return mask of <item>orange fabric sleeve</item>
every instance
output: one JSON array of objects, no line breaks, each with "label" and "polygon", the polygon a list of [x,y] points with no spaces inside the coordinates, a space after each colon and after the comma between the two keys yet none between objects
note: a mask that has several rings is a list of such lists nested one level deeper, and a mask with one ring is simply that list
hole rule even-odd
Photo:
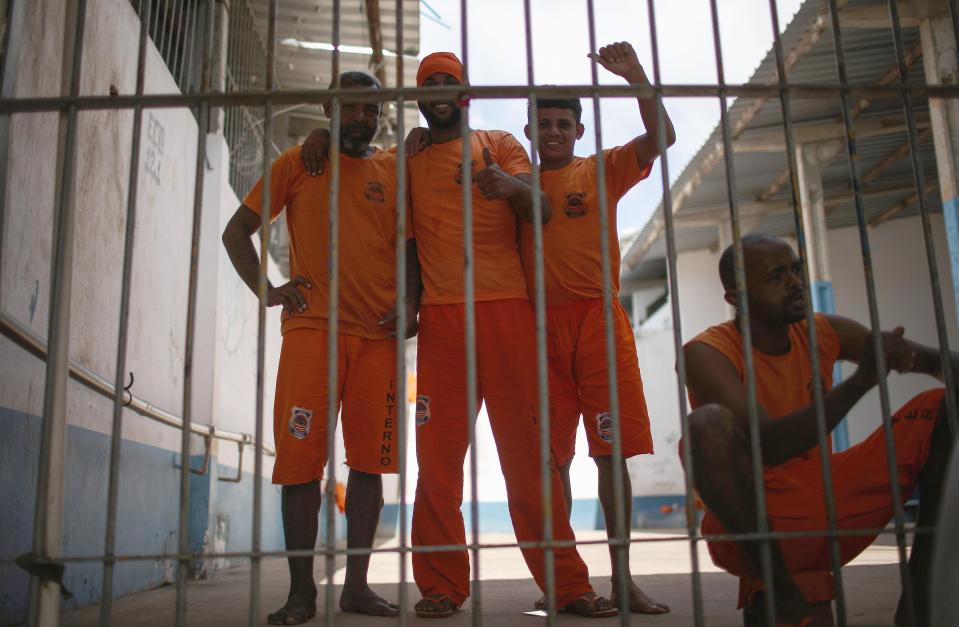
[{"label": "orange fabric sleeve", "polygon": [[637,158],[632,140],[625,145],[603,151],[606,170],[605,176],[607,184],[607,193],[613,198],[620,199],[635,185],[649,176],[652,169],[652,162],[640,165]]},{"label": "orange fabric sleeve", "polygon": [[498,164],[502,170],[511,175],[528,174],[532,173],[532,166],[528,155],[520,143],[511,134],[504,133],[490,136],[492,140],[495,136],[496,140],[491,147],[491,151],[494,162]]},{"label": "orange fabric sleeve", "polygon": [[[271,169],[270,204],[270,222],[274,221],[288,204],[288,195],[293,177],[294,169],[293,156],[290,150],[280,155],[273,163]],[[258,215],[262,213],[263,179],[261,176],[242,203]],[[295,158],[299,158],[298,150]]]}]

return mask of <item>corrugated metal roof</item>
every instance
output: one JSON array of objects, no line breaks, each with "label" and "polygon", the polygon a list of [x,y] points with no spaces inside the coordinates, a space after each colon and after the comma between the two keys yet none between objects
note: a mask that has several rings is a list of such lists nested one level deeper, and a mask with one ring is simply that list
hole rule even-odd
[{"label": "corrugated metal roof", "polygon": [[[733,160],[735,196],[741,215],[763,213],[753,229],[783,236],[794,233],[794,221],[788,183],[761,203],[759,198],[788,167],[786,152],[735,152]],[[677,220],[676,241],[678,251],[718,247],[718,224],[729,212],[725,162],[721,157],[675,214]],[[838,83],[838,75],[827,3],[823,0],[807,0],[782,34],[783,48],[786,55],[818,27],[818,38],[787,76],[789,83]],[[842,36],[849,83],[879,83],[897,64],[891,29],[842,27]],[[894,125],[896,129],[857,138],[860,172],[865,175],[908,143],[902,101],[896,99],[872,102],[855,120],[854,128],[872,124]],[[864,202],[867,218],[871,220],[905,203],[894,217],[906,217],[918,213],[914,203],[904,202],[915,194],[911,158],[907,149],[904,157],[888,166],[866,186]],[[624,248],[623,282],[648,279],[662,263],[665,252],[664,233],[661,228],[662,203],[628,248]],[[847,152],[844,146],[822,172],[829,228],[837,228],[856,224]],[[795,129],[841,122],[840,99],[791,99],[790,108]],[[766,100],[739,138],[742,142],[777,136],[784,141],[782,108],[778,97]],[[673,202],[723,140],[719,124],[671,187]],[[909,69],[909,84],[921,85],[925,81],[917,28],[903,28],[905,52],[917,52],[919,57]],[[754,84],[775,83],[775,54],[771,48],[749,81]],[[927,185],[936,185],[937,177],[933,144],[927,138],[920,150]],[[753,98],[738,98],[729,108],[730,127],[757,102]],[[921,123],[928,119],[928,102],[915,97],[915,119]],[[886,5],[885,0],[849,0],[847,9]],[[937,193],[926,195],[932,211],[942,210]]]},{"label": "corrugated metal roof", "polygon": [[[276,22],[276,68],[279,84],[282,89],[323,89],[329,85],[332,75],[332,51],[315,47],[319,45],[331,45],[333,40],[334,0],[283,0],[279,4]],[[340,0],[340,45],[352,48],[371,48],[371,43],[366,0]],[[404,71],[404,85],[414,85],[420,45],[419,33],[420,27],[419,0],[402,0]],[[396,68],[397,38],[397,3],[385,0],[378,3],[383,47],[387,55],[383,64],[387,86],[395,86],[397,82]],[[340,71],[359,70],[375,73],[371,66],[372,54],[364,51],[343,51],[339,54]],[[240,0],[248,3],[264,41],[268,30],[269,0]],[[406,107],[406,128],[418,125],[419,114],[413,102]],[[299,113],[319,117],[322,111],[316,105],[301,108]],[[387,114],[395,120],[392,107],[387,107]]]}]

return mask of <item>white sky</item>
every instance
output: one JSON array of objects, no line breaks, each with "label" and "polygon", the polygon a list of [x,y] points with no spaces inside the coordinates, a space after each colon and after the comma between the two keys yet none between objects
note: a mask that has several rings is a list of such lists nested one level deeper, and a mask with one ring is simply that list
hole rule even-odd
[{"label": "white sky", "polygon": [[[469,74],[473,85],[527,84],[523,0],[475,0],[468,5]],[[586,0],[531,0],[534,80],[537,84],[586,84],[590,82],[589,41]],[[680,84],[716,83],[717,79],[709,0],[657,0],[655,4],[662,82]],[[718,0],[725,78],[730,83],[746,82],[773,43],[768,0]],[[594,0],[597,45],[624,40],[633,43],[651,79],[653,74],[649,23],[645,1]],[[717,99],[667,99],[665,103],[677,131],[677,143],[668,153],[670,176],[676,178],[719,121]],[[421,56],[446,49],[462,56],[459,0],[426,0],[450,28],[421,16]],[[508,130],[526,145],[523,132],[526,116],[526,102],[517,100],[473,100],[470,124],[475,128]],[[634,99],[608,99],[601,104],[603,146],[621,145],[644,131]],[[505,501],[505,490],[487,418],[483,412],[477,422],[480,500]],[[618,224],[621,231],[641,227],[658,204],[662,195],[661,171],[656,167],[651,178],[630,192],[619,205]],[[576,456],[571,471],[574,498],[596,498],[596,470],[586,454],[585,436],[580,428]],[[587,156],[595,151],[593,113],[590,101],[584,100],[583,121],[588,131],[577,146],[577,155]],[[781,31],[800,7],[802,0],[777,0]],[[623,80],[599,68],[599,82],[617,84]],[[410,488],[415,488],[415,468],[410,468]],[[465,500],[471,499],[467,482]]]}]

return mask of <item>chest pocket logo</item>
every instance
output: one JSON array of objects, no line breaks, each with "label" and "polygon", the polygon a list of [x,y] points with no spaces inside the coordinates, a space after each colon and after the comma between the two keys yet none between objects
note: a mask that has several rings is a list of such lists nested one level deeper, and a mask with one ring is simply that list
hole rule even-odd
[{"label": "chest pocket logo", "polygon": [[386,199],[384,184],[374,181],[368,183],[366,188],[365,195],[366,199],[378,203],[384,203]]},{"label": "chest pocket logo", "polygon": [[[457,171],[455,177],[455,181],[458,185],[462,186],[463,172],[463,164],[461,163],[457,166]],[[477,172],[477,163],[475,160],[471,160],[470,164],[471,174],[471,181],[475,183]]]},{"label": "chest pocket logo", "polygon": [[585,194],[580,192],[572,192],[565,195],[564,213],[570,218],[581,218],[585,216],[587,212],[585,200]]}]

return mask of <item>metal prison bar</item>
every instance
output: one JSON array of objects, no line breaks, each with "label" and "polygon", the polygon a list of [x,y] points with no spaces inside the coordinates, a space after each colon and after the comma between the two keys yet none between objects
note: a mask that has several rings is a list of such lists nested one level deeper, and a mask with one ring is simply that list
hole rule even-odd
[{"label": "metal prison bar", "polygon": [[[947,382],[951,374],[941,289],[930,226],[930,213],[923,200],[925,183],[919,153],[912,97],[959,97],[955,86],[909,86],[896,2],[888,2],[899,69],[899,84],[881,86],[848,84],[838,16],[845,2],[829,0],[838,78],[837,84],[803,86],[788,83],[775,1],[769,2],[777,65],[777,84],[768,87],[725,84],[716,0],[709,0],[715,53],[717,85],[668,86],[661,83],[654,2],[647,0],[653,54],[654,85],[628,88],[599,86],[594,64],[590,85],[577,87],[536,87],[532,67],[532,35],[530,0],[524,0],[527,69],[527,86],[507,87],[428,88],[403,87],[403,54],[397,56],[397,88],[367,92],[338,88],[340,1],[334,2],[332,89],[313,92],[274,91],[277,0],[270,0],[264,90],[217,94],[210,91],[214,2],[204,1],[200,92],[180,95],[143,95],[145,42],[151,19],[158,19],[148,0],[142,5],[136,95],[107,98],[78,95],[86,1],[70,3],[66,21],[63,98],[6,98],[0,105],[4,121],[14,112],[60,111],[54,262],[51,264],[51,302],[40,477],[35,515],[34,554],[55,565],[100,560],[105,565],[101,624],[110,624],[113,565],[117,560],[175,559],[180,564],[177,578],[176,624],[185,625],[188,563],[195,558],[186,543],[191,432],[227,438],[226,431],[204,429],[191,421],[192,347],[195,328],[204,157],[211,108],[228,105],[263,106],[262,165],[265,204],[261,215],[255,431],[255,478],[261,477],[272,109],[276,103],[331,101],[329,336],[335,337],[337,331],[339,122],[341,100],[396,101],[400,112],[407,96],[422,100],[448,99],[453,94],[464,103],[461,134],[469,133],[469,99],[525,96],[534,108],[538,98],[573,94],[591,97],[594,109],[594,132],[598,154],[602,149],[600,97],[653,97],[657,104],[669,287],[686,462],[687,533],[691,551],[694,615],[697,626],[705,623],[696,544],[703,539],[761,541],[764,547],[763,576],[770,600],[766,618],[774,622],[769,542],[780,538],[829,537],[835,574],[838,624],[847,622],[837,543],[841,537],[885,530],[837,530],[831,486],[822,382],[813,381],[828,523],[822,532],[770,532],[766,519],[743,255],[726,99],[728,96],[779,97],[787,150],[799,255],[804,263],[805,317],[811,331],[810,351],[815,372],[819,372],[808,269],[807,241],[796,190],[798,188],[790,99],[793,97],[840,98],[853,188],[872,328],[880,328],[856,142],[848,98],[857,95],[901,97],[909,134],[909,142],[932,287],[941,359]],[[127,344],[130,269],[136,215],[137,152],[143,108],[197,106],[198,126],[181,444],[180,538],[176,554],[115,555],[117,473],[124,394],[121,393]],[[685,402],[685,365],[683,359],[676,257],[676,228],[670,196],[662,97],[716,96],[720,105],[726,187],[733,231],[738,301],[741,302],[758,533],[701,535],[696,528],[692,503],[692,457]],[[133,154],[128,199],[115,385],[98,384],[98,390],[114,397],[107,536],[104,556],[59,556],[62,487],[55,473],[62,471],[66,383],[71,370],[67,354],[74,198],[72,193],[79,110],[133,108]],[[629,624],[623,557],[633,542],[675,541],[675,538],[632,540],[623,525],[622,448],[616,378],[610,377],[610,413],[613,415],[613,473],[617,527],[610,541],[559,541],[552,538],[546,362],[542,224],[534,224],[539,401],[543,430],[540,440],[544,540],[536,542],[480,543],[475,416],[477,414],[471,172],[464,167],[464,287],[466,300],[467,411],[470,444],[472,541],[465,545],[407,547],[406,407],[400,402],[400,545],[398,549],[336,549],[333,538],[332,482],[328,481],[326,537],[320,550],[261,551],[262,491],[259,480],[254,481],[252,551],[205,553],[208,557],[245,556],[251,558],[250,624],[260,623],[259,583],[262,557],[324,555],[326,559],[326,624],[333,624],[333,563],[337,555],[468,550],[473,554],[473,624],[482,624],[482,580],[479,571],[480,550],[500,547],[545,548],[548,565],[554,548],[609,543],[620,554],[617,563],[623,624]],[[603,159],[597,159],[601,226],[599,244],[603,260],[607,372],[616,372],[610,308],[613,297]],[[405,328],[405,161],[397,158],[397,329]],[[56,624],[59,608],[59,583],[32,576],[30,624]],[[328,478],[334,477],[337,347],[335,341],[328,342],[329,404],[327,408]],[[905,549],[905,533],[931,533],[929,528],[905,529],[898,482],[891,481],[901,577],[909,612],[912,612]],[[895,474],[895,446],[891,434],[888,388],[882,377],[879,386],[890,474]],[[539,134],[532,124],[534,215],[540,217]],[[396,333],[399,398],[405,399],[405,359],[402,332]],[[464,74],[468,68],[467,3],[460,1]],[[555,620],[555,580],[547,567],[547,604],[549,623]],[[591,49],[596,49],[595,12],[592,0],[586,1]],[[173,33],[155,39],[158,48],[179,50]],[[956,421],[956,396],[947,384],[948,419]],[[397,0],[397,49],[402,50],[402,0]],[[405,624],[408,602],[405,585],[400,590],[400,624]],[[404,154],[402,113],[398,116],[399,155]],[[877,370],[886,372],[881,349],[876,351]],[[955,2],[948,3],[953,24],[959,24]],[[400,583],[406,584],[405,558],[400,560]],[[470,160],[469,143],[463,142],[463,161]],[[4,320],[4,333],[11,336],[14,324]],[[24,4],[13,0],[11,16]],[[4,80],[12,57],[5,55]]]}]

